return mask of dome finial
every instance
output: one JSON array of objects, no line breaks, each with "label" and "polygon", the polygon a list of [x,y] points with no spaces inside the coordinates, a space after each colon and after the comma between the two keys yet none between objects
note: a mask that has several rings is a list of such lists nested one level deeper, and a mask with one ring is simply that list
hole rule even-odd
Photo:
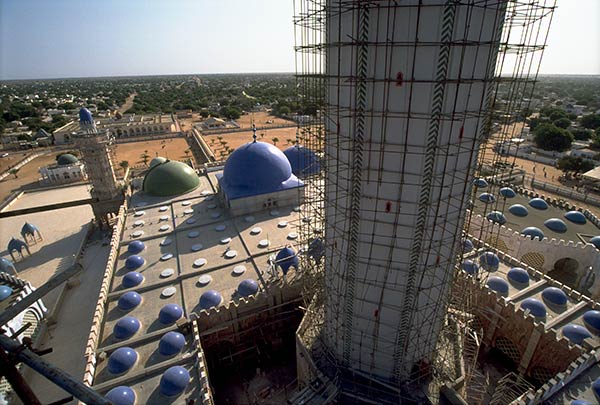
[{"label": "dome finial", "polygon": [[252,124],[253,138],[253,143],[256,143],[257,139],[256,132],[256,129],[257,131],[255,123]]}]

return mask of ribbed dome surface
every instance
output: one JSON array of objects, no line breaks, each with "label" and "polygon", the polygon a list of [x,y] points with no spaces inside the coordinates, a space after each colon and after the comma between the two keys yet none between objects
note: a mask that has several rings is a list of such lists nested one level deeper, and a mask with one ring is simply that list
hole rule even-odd
[{"label": "ribbed dome surface", "polygon": [[71,154],[66,153],[68,154],[63,154],[58,157],[57,162],[58,165],[69,165],[77,163],[79,161],[77,157]]},{"label": "ribbed dome surface", "polygon": [[143,185],[143,191],[153,196],[158,196],[163,197],[174,196],[186,193],[193,190],[199,186],[200,182],[199,178],[193,169],[184,163],[175,161],[167,161],[151,167],[144,178]]},{"label": "ribbed dome surface", "polygon": [[93,120],[92,113],[86,108],[84,107],[79,110],[79,118],[80,122],[93,122]]}]

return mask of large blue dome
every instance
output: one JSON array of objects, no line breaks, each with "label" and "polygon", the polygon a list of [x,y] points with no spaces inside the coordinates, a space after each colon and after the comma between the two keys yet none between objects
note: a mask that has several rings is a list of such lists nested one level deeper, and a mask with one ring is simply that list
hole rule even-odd
[{"label": "large blue dome", "polygon": [[230,155],[225,164],[223,174],[219,182],[229,199],[233,199],[274,192],[297,187],[304,184],[292,173],[292,168],[286,156],[276,147],[270,144],[262,142],[252,142],[241,146]]},{"label": "large blue dome", "polygon": [[284,154],[290,162],[293,174],[299,177],[309,176],[318,173],[320,170],[320,163],[316,154],[311,150],[300,145],[296,145],[284,150]]},{"label": "large blue dome", "polygon": [[79,118],[80,122],[93,122],[93,118],[91,112],[86,108],[84,107],[79,110]]},{"label": "large blue dome", "polygon": [[289,268],[293,266],[297,268],[299,263],[299,260],[296,253],[293,249],[289,247],[285,247],[278,252],[276,256],[276,262],[281,268],[285,276],[289,270]]}]

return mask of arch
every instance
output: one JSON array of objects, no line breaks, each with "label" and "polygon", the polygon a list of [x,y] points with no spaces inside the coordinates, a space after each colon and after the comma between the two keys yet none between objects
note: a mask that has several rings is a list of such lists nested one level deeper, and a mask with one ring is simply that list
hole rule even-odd
[{"label": "arch", "polygon": [[541,386],[554,377],[556,373],[544,367],[533,367],[529,373],[532,379],[536,386]]},{"label": "arch", "polygon": [[572,258],[566,257],[559,259],[555,262],[552,270],[548,272],[548,276],[570,287],[575,288],[577,287],[577,281],[578,277],[577,272],[580,266],[578,261]]},{"label": "arch", "polygon": [[536,252],[528,252],[521,257],[521,261],[531,267],[539,271],[541,271],[545,262],[544,256],[540,253]]},{"label": "arch", "polygon": [[496,339],[494,346],[510,359],[515,365],[519,364],[521,360],[521,355],[520,351],[516,345],[509,339],[505,337],[501,336]]},{"label": "arch", "polygon": [[117,137],[121,137],[122,135],[122,131],[121,129],[117,129]]},{"label": "arch", "polygon": [[492,247],[497,249],[505,253],[509,253],[509,249],[506,243],[497,235],[493,235],[488,238],[485,242],[486,243]]}]

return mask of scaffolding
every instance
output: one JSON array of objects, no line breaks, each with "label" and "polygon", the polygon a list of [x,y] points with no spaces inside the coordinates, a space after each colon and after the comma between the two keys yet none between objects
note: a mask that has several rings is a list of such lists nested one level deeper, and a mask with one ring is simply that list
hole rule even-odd
[{"label": "scaffolding", "polygon": [[[336,386],[340,397],[352,402],[378,398],[378,403],[395,403],[406,398],[435,400],[440,386],[462,379],[486,381],[474,368],[482,335],[473,322],[474,305],[461,279],[454,277],[458,258],[463,256],[463,237],[472,230],[470,204],[477,194],[471,180],[482,175],[498,184],[514,175],[509,161],[493,151],[493,145],[521,135],[515,122],[532,96],[556,0],[433,0],[429,1],[323,0],[294,0],[298,106],[305,113],[297,131],[297,142],[320,155],[322,172],[305,179],[305,206],[300,234],[307,247],[316,242],[324,244],[324,260],[307,259],[300,262],[309,281],[305,292],[307,313],[297,335],[316,371],[298,384],[310,388],[312,377]],[[500,227],[484,223],[475,233],[476,238],[498,231]],[[503,209],[499,198],[494,208]]]}]

